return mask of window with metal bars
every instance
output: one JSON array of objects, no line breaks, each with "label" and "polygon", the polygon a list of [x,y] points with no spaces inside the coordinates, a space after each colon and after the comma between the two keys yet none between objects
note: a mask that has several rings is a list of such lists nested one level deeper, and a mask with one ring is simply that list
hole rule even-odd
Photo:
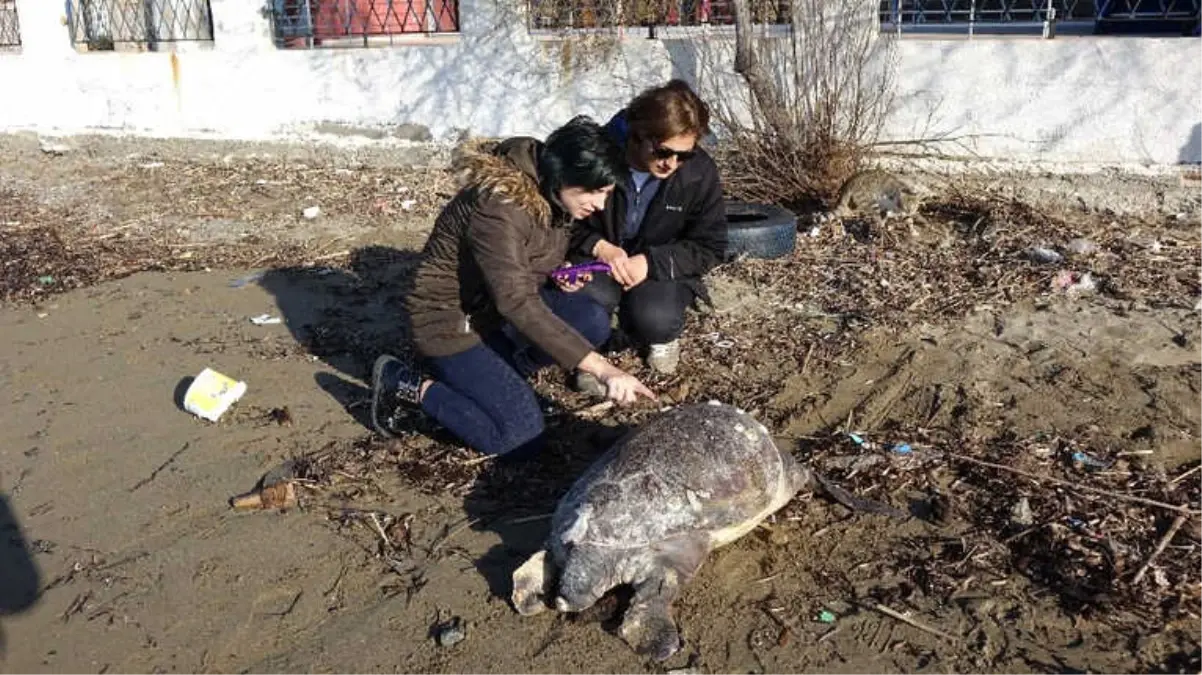
[{"label": "window with metal bars", "polygon": [[879,3],[882,28],[934,29],[975,24],[978,30],[994,27],[1001,29],[1041,25],[1051,17],[1057,24],[1084,28],[1087,33],[1111,32],[1107,27],[1139,24],[1142,31],[1157,32],[1196,29],[1199,21],[1199,10],[1202,0],[917,0],[916,0],[883,0]]},{"label": "window with metal bars", "polygon": [[110,51],[127,46],[152,49],[163,43],[190,42],[210,42],[214,39],[209,0],[68,0],[68,20],[72,43],[78,47],[85,47],[90,51]]},{"label": "window with metal bars", "polygon": [[[656,26],[734,25],[734,8],[731,0],[528,0],[530,28],[534,30],[578,29]],[[790,0],[751,0],[751,10],[754,24],[790,24]]]},{"label": "window with metal bars", "polygon": [[457,33],[460,28],[458,0],[271,0],[273,28],[278,46],[289,48],[388,44],[396,37],[434,34]]},{"label": "window with metal bars", "polygon": [[0,49],[19,47],[21,43],[20,34],[20,25],[15,0],[0,0]]}]

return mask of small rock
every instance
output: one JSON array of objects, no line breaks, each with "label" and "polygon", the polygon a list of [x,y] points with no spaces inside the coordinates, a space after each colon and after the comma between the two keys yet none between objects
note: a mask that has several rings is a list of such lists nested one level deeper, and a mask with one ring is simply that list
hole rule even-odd
[{"label": "small rock", "polygon": [[459,617],[453,617],[450,621],[438,628],[437,633],[437,640],[439,645],[443,647],[451,647],[466,639],[466,626]]},{"label": "small rock", "polygon": [[1024,527],[1030,527],[1034,522],[1034,516],[1027,497],[1022,497],[1014,506],[1011,511],[1010,518],[1013,524]]},{"label": "small rock", "polygon": [[315,219],[321,214],[321,210],[319,206],[313,206],[304,209],[302,213],[305,219]]},{"label": "small rock", "polygon": [[1052,249],[1040,246],[1036,246],[1028,250],[1027,255],[1030,260],[1038,264],[1055,264],[1063,261],[1063,256],[1058,252]]},{"label": "small rock", "polygon": [[406,199],[401,202],[401,208],[406,211],[412,210],[416,203],[416,199]]},{"label": "small rock", "polygon": [[832,600],[824,603],[824,607],[837,615],[847,615],[855,608],[852,604],[848,602],[840,600]]},{"label": "small rock", "polygon": [[1072,253],[1079,255],[1089,255],[1097,251],[1097,245],[1088,239],[1076,238],[1068,242],[1067,249]]}]

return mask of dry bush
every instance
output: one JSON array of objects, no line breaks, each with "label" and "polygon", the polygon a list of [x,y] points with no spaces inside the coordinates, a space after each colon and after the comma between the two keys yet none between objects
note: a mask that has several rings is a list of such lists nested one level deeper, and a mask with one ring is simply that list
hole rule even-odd
[{"label": "dry bush", "polygon": [[791,24],[783,38],[768,34],[770,28],[754,25],[756,0],[736,0],[737,24],[735,68],[747,86],[749,95],[744,101],[714,100],[714,118],[724,142],[717,152],[731,197],[796,206],[829,203],[845,179],[864,166],[871,154],[892,108],[896,57],[895,37],[878,32],[876,3],[863,0],[791,0]]},{"label": "dry bush", "polygon": [[[715,129],[721,141],[715,150],[730,197],[799,207],[829,203],[844,180],[867,163],[892,107],[896,54],[896,36],[878,31],[878,2],[865,0],[529,0],[520,4],[532,29],[558,32],[565,38],[560,57],[565,68],[601,64],[619,51],[621,40],[646,31],[646,26],[735,25],[734,60],[714,34],[701,30],[690,44],[696,59],[708,63],[697,79],[715,78],[707,89],[721,93],[710,97]],[[732,67],[744,87],[731,86],[729,77]],[[499,6],[512,6],[511,0],[498,0]]]}]

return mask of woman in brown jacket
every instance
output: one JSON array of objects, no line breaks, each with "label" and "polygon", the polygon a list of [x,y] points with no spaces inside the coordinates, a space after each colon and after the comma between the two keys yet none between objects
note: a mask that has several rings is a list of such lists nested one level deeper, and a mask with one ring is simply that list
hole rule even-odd
[{"label": "woman in brown jacket", "polygon": [[579,289],[588,278],[573,286],[549,282],[549,274],[566,260],[571,222],[603,209],[609,194],[627,176],[622,149],[592,120],[581,115],[551,134],[544,143],[524,136],[467,148],[454,163],[465,185],[441,213],[422,252],[414,289],[406,300],[417,354],[425,363],[425,375],[417,366],[387,355],[378,358],[373,371],[373,423],[382,434],[394,435],[396,414],[401,406],[417,407],[469,445],[486,454],[526,455],[538,449],[544,430],[542,411],[526,378],[541,367],[556,364],[567,370],[589,373],[605,385],[608,397],[624,404],[641,396],[656,398],[640,381],[613,365],[594,350],[610,337],[609,312]]}]

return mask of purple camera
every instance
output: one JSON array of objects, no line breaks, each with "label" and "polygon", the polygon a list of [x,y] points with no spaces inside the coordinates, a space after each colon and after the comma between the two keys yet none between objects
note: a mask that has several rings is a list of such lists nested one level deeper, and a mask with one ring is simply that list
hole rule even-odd
[{"label": "purple camera", "polygon": [[608,273],[611,269],[609,265],[601,262],[592,262],[556,269],[550,274],[554,279],[565,280],[570,284],[577,283],[579,276],[588,273],[598,273],[596,272]]}]

